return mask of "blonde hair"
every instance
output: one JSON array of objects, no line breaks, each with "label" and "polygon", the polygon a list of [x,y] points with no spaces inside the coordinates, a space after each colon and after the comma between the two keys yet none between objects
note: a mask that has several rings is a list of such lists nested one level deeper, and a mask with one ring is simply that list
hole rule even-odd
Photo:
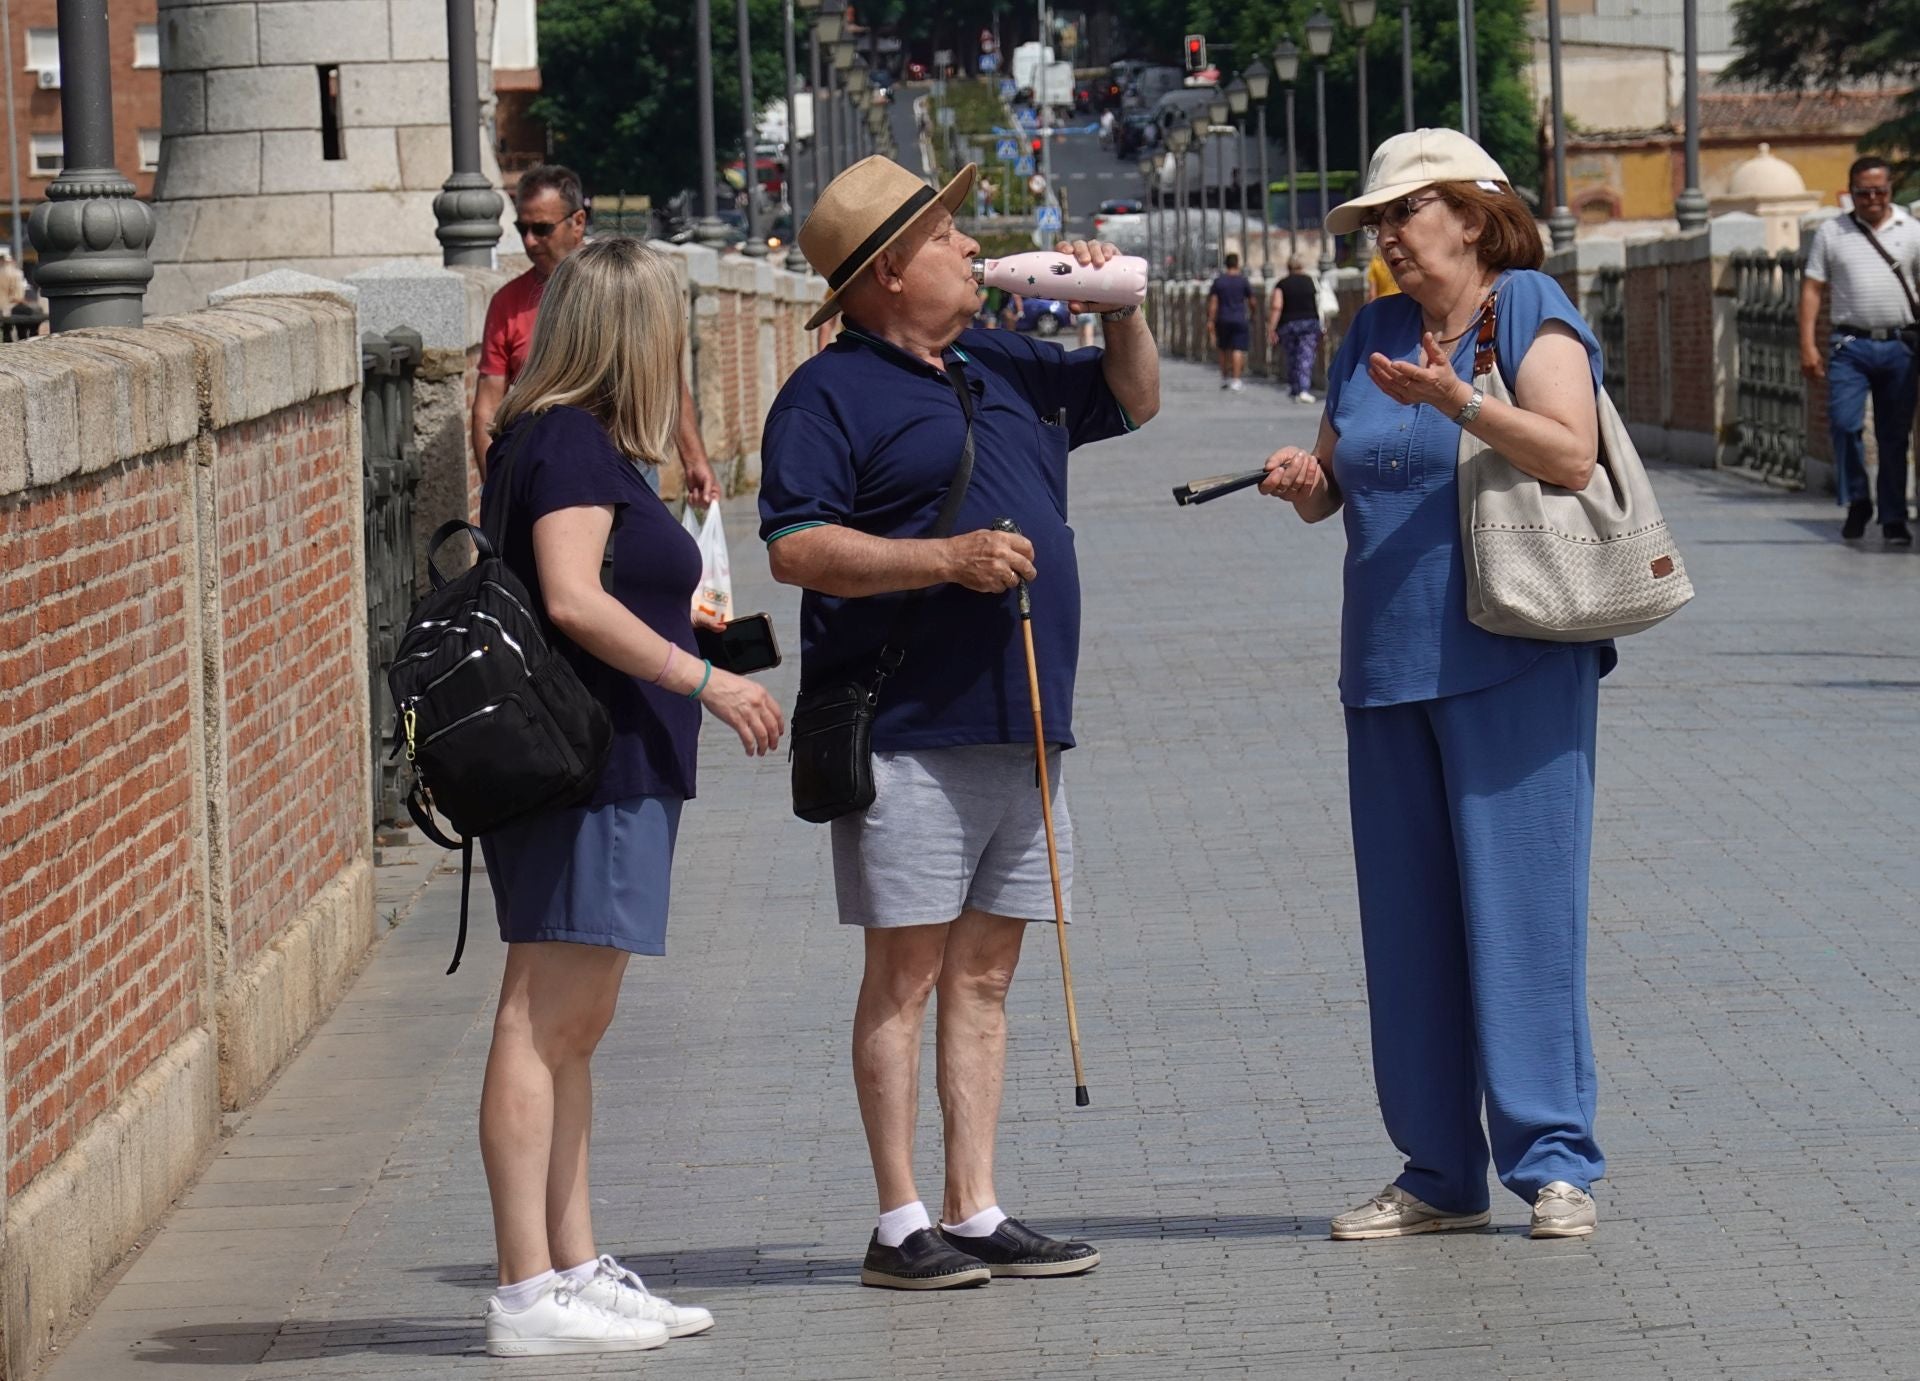
[{"label": "blonde hair", "polygon": [[634,460],[658,466],[664,460],[671,442],[680,399],[680,363],[685,330],[680,289],[667,258],[631,237],[612,237],[587,244],[559,264],[543,292],[525,366],[493,418],[493,434],[502,435],[523,415],[538,415],[556,406],[574,406],[592,413],[605,427],[615,447]]}]

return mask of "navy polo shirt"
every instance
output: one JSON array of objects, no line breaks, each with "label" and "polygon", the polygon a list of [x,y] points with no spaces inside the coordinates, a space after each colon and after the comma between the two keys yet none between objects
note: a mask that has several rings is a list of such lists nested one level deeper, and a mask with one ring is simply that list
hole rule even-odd
[{"label": "navy polo shirt", "polygon": [[[946,374],[849,322],[834,343],[799,367],[780,392],[764,425],[760,535],[770,544],[810,527],[832,523],[886,539],[929,536],[961,455],[966,420]],[[1071,715],[1080,626],[1080,596],[1073,532],[1067,521],[1067,451],[1123,432],[1131,426],[1105,382],[1099,349],[1069,352],[1013,332],[968,330],[944,354],[964,366],[975,406],[975,466],[953,533],[982,529],[1010,516],[1035,548],[1032,621],[1047,737],[1064,746],[1073,745]],[[881,752],[1030,740],[1032,728],[1016,590],[993,596],[945,583],[929,590],[902,641],[905,661],[881,694],[873,745]],[[801,690],[870,674],[905,593],[846,599],[808,590],[801,608]]]}]

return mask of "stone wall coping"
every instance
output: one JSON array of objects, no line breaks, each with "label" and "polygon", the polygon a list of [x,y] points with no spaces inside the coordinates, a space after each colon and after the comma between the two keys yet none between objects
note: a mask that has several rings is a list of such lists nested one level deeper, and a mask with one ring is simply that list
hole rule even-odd
[{"label": "stone wall coping", "polygon": [[1708,237],[1712,256],[1723,257],[1739,250],[1767,250],[1766,220],[1758,215],[1743,211],[1730,211],[1713,217],[1708,224]]},{"label": "stone wall coping", "polygon": [[1571,247],[1549,253],[1543,271],[1551,275],[1573,272],[1586,273],[1609,267],[1624,268],[1626,260],[1626,242],[1611,238],[1598,237],[1576,241]]},{"label": "stone wall coping", "polygon": [[359,290],[351,284],[281,267],[216,290],[208,295],[209,306],[218,306],[239,298],[270,297],[329,298],[351,305],[357,304]]},{"label": "stone wall coping", "polygon": [[660,247],[679,258],[686,264],[689,282],[699,286],[711,287],[720,285],[720,265],[722,256],[707,247],[689,243],[677,244],[661,242]]},{"label": "stone wall coping", "polygon": [[1625,247],[1626,268],[1663,267],[1708,260],[1711,256],[1708,231],[1702,229],[1682,234],[1678,233],[1630,243]]},{"label": "stone wall coping", "polygon": [[415,261],[393,260],[352,273],[345,281],[358,291],[359,332],[381,334],[403,327],[419,332],[427,349],[465,350],[479,344],[483,333],[487,303],[509,276],[485,268],[457,270]]},{"label": "stone wall coping", "polygon": [[770,297],[774,294],[775,273],[785,271],[778,270],[765,259],[749,257],[741,254],[732,254],[721,257],[720,284],[723,288],[757,296]]}]

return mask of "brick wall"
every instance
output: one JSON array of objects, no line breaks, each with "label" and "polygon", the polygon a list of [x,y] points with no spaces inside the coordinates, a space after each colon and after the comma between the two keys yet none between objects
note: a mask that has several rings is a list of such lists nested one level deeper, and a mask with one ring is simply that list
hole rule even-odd
[{"label": "brick wall", "polygon": [[24,1375],[97,1281],[168,1205],[218,1134],[221,1109],[248,1101],[335,998],[373,933],[357,344],[353,310],[335,301],[243,302],[129,329],[78,332],[0,348],[0,1054],[6,1086],[5,1213],[0,1218],[0,1330],[7,1376]]},{"label": "brick wall", "polygon": [[1668,351],[1664,366],[1670,377],[1670,410],[1666,423],[1670,428],[1712,434],[1718,430],[1719,416],[1713,336],[1713,260],[1703,258],[1691,263],[1675,265],[1667,270],[1668,326]]},{"label": "brick wall", "polygon": [[1660,321],[1664,267],[1629,269],[1624,286],[1626,325],[1626,397],[1621,411],[1628,422],[1664,426],[1663,377],[1664,369]]}]

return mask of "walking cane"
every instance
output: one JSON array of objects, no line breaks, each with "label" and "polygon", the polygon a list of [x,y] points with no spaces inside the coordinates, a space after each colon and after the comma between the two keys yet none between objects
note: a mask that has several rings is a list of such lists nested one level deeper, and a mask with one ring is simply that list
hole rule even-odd
[{"label": "walking cane", "polygon": [[[1046,761],[1046,743],[1031,621],[1032,608],[1030,590],[1026,580],[1019,581],[1019,605],[1034,731],[1037,776],[1046,838],[1071,1053],[1075,1082],[1075,1104],[1084,1107],[1091,1103],[1084,1074],[1071,973],[1058,854]],[[1002,517],[991,524],[992,529],[1019,535],[1019,529],[1011,518]]]}]

